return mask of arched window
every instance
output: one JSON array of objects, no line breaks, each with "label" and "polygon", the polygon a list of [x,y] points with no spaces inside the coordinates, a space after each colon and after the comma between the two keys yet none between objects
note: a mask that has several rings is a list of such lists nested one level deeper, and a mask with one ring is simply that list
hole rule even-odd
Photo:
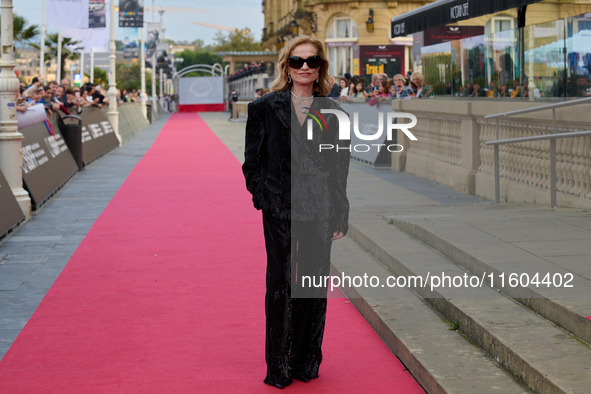
[{"label": "arched window", "polygon": [[353,53],[352,48],[358,40],[358,31],[356,22],[349,16],[342,15],[334,17],[329,23],[327,33],[327,37],[325,41],[328,51],[328,55],[330,63],[329,73],[334,76],[341,76],[345,73],[352,73],[352,61]]}]

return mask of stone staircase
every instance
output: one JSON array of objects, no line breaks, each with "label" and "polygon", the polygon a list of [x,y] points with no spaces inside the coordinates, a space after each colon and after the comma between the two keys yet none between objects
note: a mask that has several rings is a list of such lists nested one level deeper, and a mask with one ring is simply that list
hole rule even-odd
[{"label": "stone staircase", "polygon": [[[359,209],[351,211],[349,236],[333,244],[333,275],[379,277],[379,286],[341,286],[341,288],[428,393],[582,393],[591,392],[591,350],[589,346],[591,321],[585,317],[591,315],[588,280],[531,253],[524,247],[502,239],[503,225],[510,226],[510,215],[499,223],[490,223],[490,228],[498,227],[499,234],[483,231],[454,216],[453,207],[435,207],[433,212],[421,207],[421,214],[391,215],[377,209]],[[573,288],[522,287],[509,285],[509,275],[533,278],[536,272],[568,279],[567,274],[573,275]],[[478,286],[447,286],[431,287],[433,275],[471,279]],[[382,286],[389,275],[408,281],[401,287]],[[505,212],[497,205],[483,209],[501,218]],[[534,231],[524,233],[524,237],[541,237],[541,245],[553,243]],[[421,276],[425,283],[412,283],[408,278]],[[482,216],[483,206],[474,209]],[[500,282],[502,274],[506,279],[503,287]],[[515,226],[528,222],[523,218]],[[545,213],[538,212],[538,221]]]}]

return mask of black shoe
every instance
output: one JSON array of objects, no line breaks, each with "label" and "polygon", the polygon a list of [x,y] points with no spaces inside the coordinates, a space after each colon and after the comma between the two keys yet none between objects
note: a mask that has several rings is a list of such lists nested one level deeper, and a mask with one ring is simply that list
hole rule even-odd
[{"label": "black shoe", "polygon": [[288,386],[293,382],[292,379],[287,379],[273,380],[266,377],[264,380],[264,383],[276,387],[280,389],[282,389],[287,386]]},{"label": "black shoe", "polygon": [[294,375],[293,373],[293,378],[297,380],[301,381],[305,383],[312,379],[318,378],[318,374],[312,375],[302,373],[302,374],[295,373]]}]

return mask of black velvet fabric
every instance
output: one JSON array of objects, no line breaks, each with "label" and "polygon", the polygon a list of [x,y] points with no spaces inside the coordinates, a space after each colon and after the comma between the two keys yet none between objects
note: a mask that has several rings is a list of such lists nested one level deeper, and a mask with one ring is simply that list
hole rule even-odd
[{"label": "black velvet fabric", "polygon": [[[335,115],[325,114],[328,129],[314,129],[314,140],[308,141],[305,137],[305,130],[297,122],[289,91],[270,93],[249,104],[246,129],[244,173],[247,188],[252,195],[255,208],[262,210],[267,261],[265,309],[266,315],[266,341],[265,352],[267,367],[266,383],[283,388],[295,379],[306,381],[317,377],[322,357],[321,349],[326,317],[326,287],[302,287],[302,276],[321,278],[329,275],[331,239],[335,231],[347,232],[349,205],[346,195],[346,185],[350,152],[328,152],[318,153],[318,142],[345,145],[349,141],[338,141],[338,122]],[[337,103],[322,98],[330,108],[339,108]],[[312,107],[319,111],[320,100],[315,99]]]},{"label": "black velvet fabric", "polygon": [[307,298],[292,298],[291,282],[297,279],[292,267],[296,268],[298,274],[325,276],[329,274],[331,241],[327,222],[296,222],[276,218],[263,211],[263,219],[267,261],[266,283],[267,287],[265,302],[266,322],[266,339],[265,354],[267,365],[266,384],[285,386],[291,383],[292,378],[305,381],[318,377],[319,366],[322,360],[321,346],[323,338],[327,308],[326,287],[303,287],[298,283],[295,287]]}]

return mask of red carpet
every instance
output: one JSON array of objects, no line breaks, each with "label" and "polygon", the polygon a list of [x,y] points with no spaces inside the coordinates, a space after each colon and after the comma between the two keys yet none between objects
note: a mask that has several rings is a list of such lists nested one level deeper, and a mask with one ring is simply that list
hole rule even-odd
[{"label": "red carpet", "polygon": [[[240,164],[196,114],[177,114],[170,119],[149,151],[139,163],[94,225],[14,344],[0,363],[0,393],[255,393],[280,391],[262,383],[266,371],[264,357],[264,298],[265,256],[260,212],[253,209],[241,175]],[[292,392],[353,393],[416,393],[422,390],[358,312],[344,299],[330,299],[320,378],[305,384],[297,381],[284,391]]]}]

